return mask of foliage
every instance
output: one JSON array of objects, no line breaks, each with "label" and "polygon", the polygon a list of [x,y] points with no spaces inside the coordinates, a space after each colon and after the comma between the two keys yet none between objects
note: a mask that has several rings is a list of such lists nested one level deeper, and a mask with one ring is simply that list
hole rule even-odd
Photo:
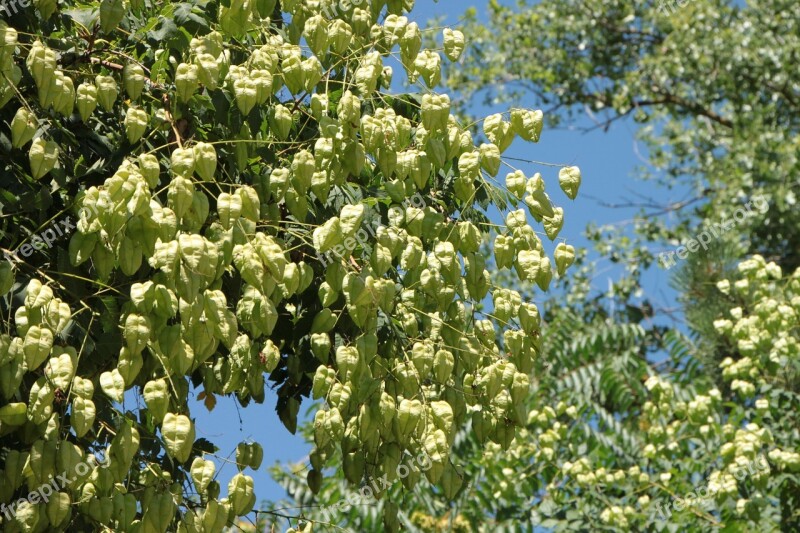
[{"label": "foliage", "polygon": [[[104,0],[98,3],[36,2],[0,24],[0,156],[4,261],[0,265],[3,323],[0,338],[0,444],[4,453],[1,502],[8,504],[82,464],[89,469],[48,500],[21,503],[1,517],[4,531],[219,531],[252,512],[256,497],[248,469],[258,469],[263,451],[256,443],[241,443],[236,451],[237,473],[224,492],[215,479],[215,444],[198,437],[187,399],[195,394],[213,408],[215,396],[235,396],[242,405],[265,400],[267,375],[278,398],[278,417],[294,433],[301,402],[312,395],[327,402],[316,412],[309,489],[319,490],[323,470],[340,466],[351,485],[391,471],[415,458],[426,457],[425,477],[448,495],[457,492],[463,481],[448,457],[458,429],[473,410],[485,417],[484,436],[508,449],[526,418],[524,401],[541,339],[538,307],[493,283],[480,246],[488,240],[505,267],[544,290],[573,263],[574,249],[560,242],[552,263],[524,209],[554,241],[563,223],[564,210],[551,204],[542,176],[509,175],[506,185],[496,183],[502,153],[516,136],[537,141],[542,129],[542,112],[515,109],[511,122],[496,114],[484,122],[485,143],[478,145],[452,115],[449,96],[432,92],[440,77],[442,58],[436,49],[422,49],[422,30],[403,15],[414,1],[374,1],[365,5],[293,0],[155,2]],[[392,56],[423,94],[390,94]],[[453,61],[460,55],[465,35],[447,30],[443,54]],[[569,167],[558,179],[570,199],[580,186],[580,170]],[[381,517],[387,530],[399,528],[396,505]],[[490,225],[486,213],[498,208],[508,217],[504,226]],[[494,316],[479,310],[488,295],[495,299]],[[410,491],[419,476],[405,479]]]},{"label": "foliage", "polygon": [[[522,102],[544,108],[551,123],[571,120],[585,112],[603,129],[628,116],[640,124],[639,135],[647,144],[652,169],[639,172],[667,187],[687,186],[695,197],[674,205],[645,204],[633,234],[592,227],[587,234],[602,256],[626,265],[625,274],[607,296],[595,298],[588,288],[589,265],[564,282],[565,294],[544,304],[543,344],[531,376],[535,391],[528,401],[529,417],[514,444],[506,452],[480,442],[479,431],[454,449],[454,459],[470,482],[454,499],[430,490],[403,501],[404,514],[420,531],[449,531],[449,520],[466,520],[471,531],[530,531],[539,525],[554,530],[713,531],[794,531],[800,528],[798,478],[798,295],[800,224],[796,208],[799,81],[793,58],[800,52],[798,3],[781,0],[658,2],[560,0],[551,2],[517,2],[517,8],[491,0],[487,19],[467,11],[465,52],[459,62],[445,67],[444,81],[457,94],[462,113],[469,114],[473,103]],[[761,195],[770,205],[688,258],[672,277],[682,305],[674,329],[655,326],[667,317],[640,298],[640,275],[655,264],[654,244],[674,248],[703,231],[732,220],[738,210]],[[332,480],[315,499],[299,497],[291,474],[276,472],[296,501],[331,506],[346,496]],[[382,503],[351,509],[345,523],[377,531],[370,517]],[[605,310],[608,298],[620,312],[609,315]]]},{"label": "foliage", "polygon": [[593,3],[567,0],[538,3],[518,1],[518,10],[491,0],[488,20],[479,20],[471,10],[465,32],[470,36],[462,63],[446,69],[446,84],[458,90],[461,102],[534,99],[552,121],[566,120],[586,111],[602,129],[627,116],[640,123],[639,136],[647,145],[652,170],[641,169],[642,176],[660,179],[666,186],[681,185],[691,188],[694,198],[665,208],[678,219],[671,227],[659,216],[640,220],[638,229],[648,241],[669,241],[673,248],[682,240],[697,234],[698,221],[707,226],[731,219],[738,207],[761,194],[769,201],[769,211],[738,225],[733,240],[749,235],[749,250],[781,264],[788,272],[800,265],[797,254],[800,222],[796,208],[798,113],[800,78],[791,66],[800,49],[800,6],[788,0],[760,0],[744,3],[721,0],[657,1],[606,0]]}]

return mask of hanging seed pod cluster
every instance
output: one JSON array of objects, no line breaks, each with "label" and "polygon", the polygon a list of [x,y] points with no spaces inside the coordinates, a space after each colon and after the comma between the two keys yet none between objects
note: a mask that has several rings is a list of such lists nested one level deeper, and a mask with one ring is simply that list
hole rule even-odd
[{"label": "hanging seed pod cluster", "polygon": [[[503,154],[516,138],[538,142],[544,121],[540,111],[518,110],[486,118],[479,140],[451,114],[451,98],[435,92],[444,61],[458,61],[470,37],[449,28],[443,34],[443,51],[422,48],[424,30],[406,17],[414,2],[252,1],[210,2],[177,15],[174,4],[102,0],[91,9],[68,2],[35,2],[29,13],[0,24],[0,121],[2,184],[19,202],[17,223],[48,244],[30,249],[21,237],[3,234],[0,292],[4,299],[0,348],[0,432],[13,448],[6,456],[0,502],[8,504],[81,463],[87,471],[43,502],[19,504],[11,518],[0,515],[3,531],[85,530],[218,532],[252,510],[257,497],[248,470],[259,469],[264,450],[256,443],[242,443],[236,451],[237,473],[224,490],[215,479],[214,444],[198,438],[189,398],[231,396],[244,405],[277,395],[278,417],[294,433],[301,401],[318,398],[309,486],[316,492],[335,449],[342,452],[344,473],[352,484],[387,475],[424,454],[432,465],[423,475],[454,497],[463,481],[448,456],[457,429],[470,420],[479,438],[508,447],[527,415],[523,407],[532,365],[541,344],[539,310],[515,291],[493,285],[490,270],[507,267],[544,290],[574,262],[575,250],[563,242],[556,245],[553,266],[541,239],[557,240],[565,215],[545,191],[557,179],[569,199],[576,196],[582,175],[572,166],[556,176],[526,175],[512,167],[502,182]],[[391,92],[393,69],[400,69],[420,94]],[[68,229],[50,240],[47,231],[66,219]],[[420,478],[412,474],[402,480],[409,491]],[[487,214],[496,209],[505,217],[494,225]]]}]

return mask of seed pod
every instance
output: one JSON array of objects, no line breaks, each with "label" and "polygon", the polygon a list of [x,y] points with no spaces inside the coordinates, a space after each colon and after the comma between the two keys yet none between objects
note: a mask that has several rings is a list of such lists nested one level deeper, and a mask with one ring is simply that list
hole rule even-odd
[{"label": "seed pod", "polygon": [[410,400],[404,398],[400,403],[397,409],[397,428],[400,435],[407,438],[413,435],[421,418],[423,408],[420,400]]},{"label": "seed pod", "polygon": [[79,397],[73,399],[71,421],[72,427],[76,434],[79,438],[83,437],[93,425],[96,413],[94,402],[90,399]]},{"label": "seed pod", "polygon": [[213,180],[216,171],[217,163],[217,157],[216,152],[213,146],[207,143],[199,142],[193,147],[194,169],[197,174],[203,179],[209,181]]},{"label": "seed pod", "polygon": [[401,51],[402,64],[408,69],[414,62],[420,51],[422,43],[422,35],[419,26],[416,22],[412,22],[405,26],[402,34],[399,39],[399,43]]},{"label": "seed pod", "polygon": [[219,64],[214,55],[207,53],[199,53],[195,59],[196,63],[199,82],[205,86],[210,91],[217,90],[220,74]]},{"label": "seed pod", "polygon": [[194,151],[190,148],[176,148],[171,155],[171,170],[175,175],[188,177],[195,171],[195,164]]},{"label": "seed pod", "polygon": [[315,229],[312,236],[314,245],[319,253],[325,253],[341,243],[343,238],[340,220],[338,217],[332,217],[323,225]]},{"label": "seed pod", "polygon": [[538,275],[541,261],[541,256],[539,252],[535,250],[522,250],[519,253],[515,261],[515,267],[520,280],[526,280],[534,283]]},{"label": "seed pod", "polygon": [[97,99],[101,107],[105,110],[110,112],[112,110],[118,95],[118,87],[116,82],[113,77],[109,76],[99,75],[95,79],[95,83],[97,90]]},{"label": "seed pod", "polygon": [[322,365],[317,368],[314,376],[312,388],[312,395],[315,400],[327,396],[335,380],[335,370]]},{"label": "seed pod", "polygon": [[137,159],[139,171],[142,175],[151,189],[156,188],[159,183],[160,166],[158,160],[154,154],[141,154]]},{"label": "seed pod", "polygon": [[445,28],[443,31],[444,51],[445,55],[450,61],[455,62],[459,59],[465,48],[465,36],[460,30],[453,30],[449,28]]},{"label": "seed pod", "polygon": [[543,291],[547,291],[553,276],[552,272],[551,263],[549,257],[545,255],[541,258],[540,267],[536,279],[536,283]]},{"label": "seed pod", "polygon": [[343,54],[349,48],[353,35],[352,27],[346,22],[340,19],[336,19],[332,23],[328,32],[328,38],[330,49],[333,52],[337,54]]},{"label": "seed pod", "polygon": [[563,243],[559,243],[556,248],[554,254],[558,275],[563,276],[568,268],[575,262],[575,250],[573,246]]},{"label": "seed pod", "polygon": [[57,0],[33,0],[33,5],[39,12],[44,20],[48,20],[57,9]]},{"label": "seed pod", "polygon": [[99,380],[102,391],[115,402],[121,402],[123,399],[125,388],[125,382],[118,369],[114,368],[110,372],[108,371],[102,373]]},{"label": "seed pod", "polygon": [[198,67],[193,64],[182,63],[177,66],[175,76],[175,82],[178,99],[182,102],[188,102],[191,98],[199,86]]},{"label": "seed pod", "polygon": [[167,413],[169,406],[169,394],[166,381],[162,379],[147,381],[143,390],[143,394],[145,402],[150,413],[156,422],[161,422]]},{"label": "seed pod", "polygon": [[421,76],[428,88],[432,89],[438,85],[441,80],[441,57],[437,52],[429,50],[424,50],[414,59],[415,75]]},{"label": "seed pod", "polygon": [[538,142],[543,128],[543,114],[541,110],[532,111],[534,110],[512,109],[511,114],[511,122],[515,133],[528,142]]},{"label": "seed pod", "polygon": [[100,18],[101,30],[105,33],[110,33],[117,27],[122,20],[126,12],[127,8],[124,0],[102,0],[100,7]]},{"label": "seed pod", "polygon": [[434,357],[433,366],[434,374],[438,383],[443,384],[447,383],[453,371],[455,361],[452,353],[446,350],[438,350]]},{"label": "seed pod", "polygon": [[140,140],[147,128],[149,118],[146,112],[140,108],[132,107],[128,109],[124,123],[126,129],[126,133],[129,143],[133,144]]},{"label": "seed pod", "polygon": [[314,494],[318,494],[321,488],[322,480],[322,476],[321,472],[315,469],[310,469],[307,475],[307,483],[310,489]]},{"label": "seed pod", "polygon": [[243,116],[247,116],[258,101],[258,88],[255,82],[248,77],[238,78],[234,83],[234,94],[237,106]]},{"label": "seed pod", "polygon": [[525,193],[525,174],[523,174],[521,170],[517,170],[506,175],[506,187],[509,192],[521,200]]},{"label": "seed pod", "polygon": [[54,110],[66,117],[71,116],[75,102],[75,94],[74,85],[72,79],[65,75],[60,71],[56,71],[53,78],[53,82],[50,88],[56,93],[47,101],[52,103]]},{"label": "seed pod", "polygon": [[71,513],[71,506],[72,502],[68,493],[64,492],[58,492],[58,493],[51,495],[46,502],[46,514],[51,526],[57,528],[69,520]]},{"label": "seed pod", "polygon": [[339,346],[336,351],[336,360],[340,381],[345,382],[349,381],[351,377],[354,373],[360,362],[359,352],[356,347],[350,346]]},{"label": "seed pod", "polygon": [[495,114],[486,118],[483,125],[485,134],[490,141],[497,146],[502,154],[510,146],[514,139],[514,132],[511,123],[504,121],[501,114]]},{"label": "seed pod", "polygon": [[537,305],[530,303],[523,303],[519,309],[519,318],[523,331],[531,335],[539,331],[540,325],[540,315]]},{"label": "seed pod", "polygon": [[498,174],[501,164],[501,155],[497,146],[493,144],[485,144],[485,143],[480,146],[480,155],[481,165],[484,170],[492,176],[496,176]]},{"label": "seed pod", "polygon": [[257,11],[261,18],[271,18],[275,7],[278,0],[256,0],[255,7]]},{"label": "seed pod", "polygon": [[123,79],[125,91],[131,100],[137,100],[140,96],[144,88],[145,82],[145,76],[143,68],[139,65],[135,63],[127,63],[123,70]]},{"label": "seed pod", "polygon": [[97,100],[98,90],[96,85],[84,83],[77,88],[77,104],[79,115],[85,123],[97,107]]},{"label": "seed pod", "polygon": [[144,512],[143,514],[141,532],[167,532],[175,514],[175,504],[173,495],[169,492],[164,492],[155,494],[151,497],[147,505],[143,506]]},{"label": "seed pod", "polygon": [[575,166],[562,168],[559,172],[559,182],[562,189],[569,198],[574,200],[578,194],[578,190],[581,184],[581,173],[579,168]]},{"label": "seed pod", "polygon": [[190,470],[192,479],[199,494],[205,494],[211,481],[213,480],[215,472],[215,464],[211,461],[205,460],[198,456],[193,460]]},{"label": "seed pod", "polygon": [[165,444],[165,447],[170,456],[175,459],[178,463],[185,463],[188,459],[191,453],[195,438],[195,432],[194,425],[188,417],[184,415],[177,415],[173,413],[167,413],[164,418],[161,429]]},{"label": "seed pod", "polygon": [[15,148],[20,148],[32,140],[35,133],[38,127],[38,120],[34,113],[24,107],[20,107],[11,122],[12,140],[12,146]]},{"label": "seed pod", "polygon": [[26,65],[37,85],[38,86],[48,83],[56,69],[56,56],[55,51],[45,46],[41,41],[37,40],[33,44],[26,59]]},{"label": "seed pod", "polygon": [[543,225],[545,229],[545,232],[550,240],[555,240],[562,229],[564,221],[563,214],[563,208],[559,207],[553,209],[554,213],[552,217],[545,217],[543,221]]},{"label": "seed pod", "polygon": [[461,155],[458,162],[458,169],[461,177],[471,180],[477,179],[480,175],[480,155],[478,151],[473,151]]},{"label": "seed pod", "polygon": [[305,22],[303,34],[312,52],[317,56],[324,57],[328,46],[329,24],[321,15],[318,14],[309,18]]},{"label": "seed pod", "polygon": [[34,140],[29,150],[29,159],[32,177],[36,180],[40,179],[49,173],[54,167],[58,159],[59,153],[58,145],[52,141],[46,141],[40,137]]},{"label": "seed pod", "polygon": [[428,342],[416,342],[412,348],[411,359],[420,376],[425,377],[429,375],[434,363],[434,350],[432,345]]},{"label": "seed pod", "polygon": [[287,140],[289,136],[293,123],[293,119],[291,111],[280,103],[271,108],[269,115],[269,121],[270,129],[279,140]]}]

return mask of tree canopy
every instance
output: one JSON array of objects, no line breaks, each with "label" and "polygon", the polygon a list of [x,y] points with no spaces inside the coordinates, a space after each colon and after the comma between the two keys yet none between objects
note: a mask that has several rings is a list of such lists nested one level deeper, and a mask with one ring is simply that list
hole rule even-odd
[{"label": "tree canopy", "polygon": [[[573,199],[581,183],[581,170],[570,166],[546,177],[513,171],[499,179],[503,153],[516,136],[536,142],[543,128],[542,112],[519,108],[483,121],[481,143],[454,116],[449,95],[436,92],[443,64],[462,56],[465,34],[445,28],[441,47],[423,47],[424,31],[406,17],[414,1],[362,2],[246,0],[170,2],[104,0],[100,2],[34,1],[0,23],[0,159],[2,220],[0,278],[0,422],[2,527],[4,531],[219,532],[252,513],[257,497],[249,470],[261,467],[263,446],[243,441],[234,452],[238,472],[224,489],[215,478],[215,458],[227,455],[199,434],[188,403],[195,395],[212,408],[217,396],[233,396],[243,405],[277,395],[279,420],[294,433],[301,404],[309,396],[325,400],[316,411],[307,487],[318,492],[327,467],[338,466],[353,486],[409,468],[403,482],[410,491],[423,474],[449,496],[462,487],[462,474],[449,459],[454,439],[467,419],[478,421],[481,435],[507,450],[526,419],[529,377],[542,342],[539,308],[528,298],[495,281],[487,249],[499,267],[544,290],[575,261],[575,249],[561,241],[547,251],[542,240],[556,241],[564,219],[556,183]],[[389,90],[395,69],[417,87],[406,95]],[[397,505],[385,506],[382,521],[387,530],[399,529]],[[503,225],[488,220],[491,210],[503,212]]]},{"label": "tree canopy", "polygon": [[[636,173],[665,187],[686,187],[693,195],[681,203],[644,202],[633,232],[601,227],[586,232],[599,253],[627,266],[609,293],[598,294],[589,284],[593,266],[578,253],[579,269],[559,284],[565,293],[542,304],[543,344],[532,370],[527,419],[509,450],[502,451],[468,428],[457,438],[453,461],[463,466],[468,483],[455,497],[430,489],[405,497],[402,506],[410,531],[533,531],[537,526],[557,531],[796,531],[800,526],[798,422],[799,226],[796,205],[800,83],[795,65],[800,46],[797,2],[697,0],[690,2],[560,1],[489,3],[487,17],[469,9],[462,30],[467,37],[463,58],[444,67],[444,83],[451,89],[458,112],[474,115],[475,105],[503,103],[541,108],[551,126],[595,121],[589,128],[614,128],[619,121],[634,121],[650,164]],[[641,275],[648,269],[676,266],[675,256],[660,256],[660,251],[680,249],[679,244],[691,250],[670,273],[682,307],[676,315],[654,307]],[[297,504],[340,502],[348,488],[332,478],[315,498],[299,489],[296,473],[302,465],[274,471]],[[380,502],[350,508],[346,522],[373,531]],[[525,299],[529,285],[509,280]],[[606,299],[613,298],[617,312],[609,313]]]}]

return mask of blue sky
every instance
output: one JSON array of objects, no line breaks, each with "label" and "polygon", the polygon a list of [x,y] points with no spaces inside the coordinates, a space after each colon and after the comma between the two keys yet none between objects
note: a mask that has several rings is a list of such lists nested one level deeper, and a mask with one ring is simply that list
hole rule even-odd
[{"label": "blue sky", "polygon": [[[636,126],[632,122],[616,121],[607,133],[599,129],[586,133],[571,129],[545,130],[539,144],[515,143],[504,155],[513,158],[579,166],[582,170],[583,184],[578,199],[569,201],[558,188],[558,167],[512,162],[529,176],[541,171],[553,199],[565,209],[565,225],[560,236],[577,247],[586,247],[588,243],[582,234],[587,224],[618,224],[633,219],[636,209],[614,209],[602,206],[601,202],[616,204],[634,198],[634,193],[655,197],[664,203],[680,199],[681,191],[668,191],[634,179],[634,168],[647,163],[637,156],[634,135]],[[239,441],[254,439],[264,445],[264,463],[258,472],[247,471],[254,479],[259,500],[277,500],[285,496],[284,492],[270,477],[265,469],[276,462],[301,461],[310,449],[301,437],[291,435],[279,421],[275,411],[276,396],[268,391],[265,403],[238,410],[233,399],[220,398],[213,412],[208,413],[199,401],[191,407],[197,418],[198,438],[206,438],[218,445],[222,456],[232,455]],[[446,16],[448,25],[456,23],[460,14],[473,4],[482,12],[488,1],[476,2],[417,0],[412,18],[422,25],[433,17]],[[671,303],[674,293],[667,285],[668,277],[665,271],[658,270],[645,276],[645,284],[649,294],[656,295],[659,304]],[[617,271],[608,260],[600,260],[595,286],[604,290]],[[217,466],[223,470],[218,478],[224,488],[231,476],[236,473],[235,466]],[[471,111],[477,116],[485,116],[496,110],[478,107]],[[525,101],[525,107],[537,108],[537,101]],[[301,406],[301,413],[307,409],[308,403]]]}]

